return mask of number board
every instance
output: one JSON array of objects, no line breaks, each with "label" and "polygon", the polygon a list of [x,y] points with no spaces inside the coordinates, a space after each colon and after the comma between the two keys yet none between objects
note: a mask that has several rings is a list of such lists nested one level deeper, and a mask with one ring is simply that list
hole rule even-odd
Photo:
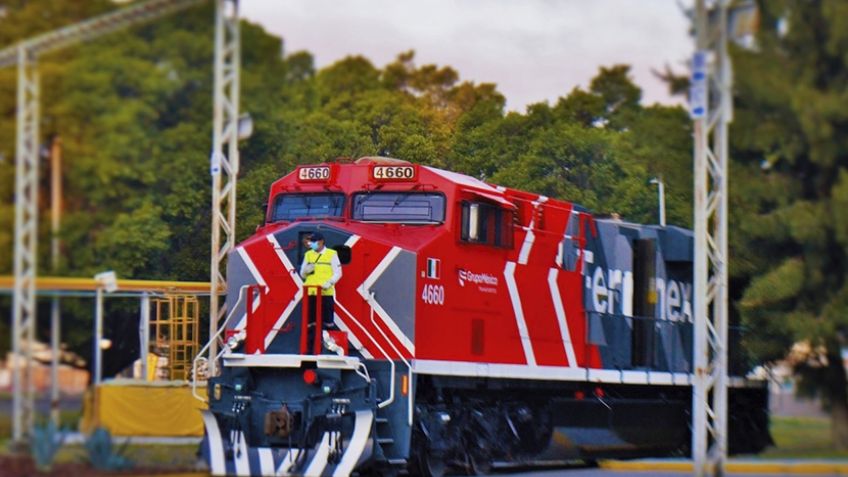
[{"label": "number board", "polygon": [[304,166],[298,168],[298,181],[307,181],[324,182],[329,180],[331,174],[331,170],[330,166]]},{"label": "number board", "polygon": [[417,169],[414,165],[398,166],[377,165],[372,167],[372,179],[379,181],[413,181],[417,180]]}]

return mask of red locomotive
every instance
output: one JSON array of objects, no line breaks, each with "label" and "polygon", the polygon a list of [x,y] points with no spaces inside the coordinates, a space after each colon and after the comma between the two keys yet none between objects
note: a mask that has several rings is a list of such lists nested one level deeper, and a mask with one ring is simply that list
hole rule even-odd
[{"label": "red locomotive", "polygon": [[[437,476],[452,468],[483,474],[493,465],[617,457],[681,455],[688,452],[692,384],[692,234],[688,230],[598,219],[578,205],[486,183],[462,174],[383,157],[365,157],[354,162],[301,166],[272,185],[265,223],[229,256],[227,331],[220,376],[210,379],[204,451],[214,475],[307,475],[393,474],[405,470],[418,475]],[[766,387],[761,383],[733,377],[730,393],[730,451],[757,452],[769,443]],[[341,266],[341,279],[306,290],[302,263],[315,233],[322,235],[312,248],[327,247]],[[320,320],[322,303],[331,321]],[[320,298],[334,290],[330,302]]]}]

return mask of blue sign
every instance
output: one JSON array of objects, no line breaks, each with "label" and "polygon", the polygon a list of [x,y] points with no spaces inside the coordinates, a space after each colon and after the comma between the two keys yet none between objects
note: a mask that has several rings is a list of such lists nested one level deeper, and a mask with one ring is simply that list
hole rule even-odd
[{"label": "blue sign", "polygon": [[693,55],[692,66],[692,73],[690,87],[689,103],[690,107],[690,116],[694,119],[700,119],[706,117],[708,104],[707,91],[707,51],[698,51]]}]

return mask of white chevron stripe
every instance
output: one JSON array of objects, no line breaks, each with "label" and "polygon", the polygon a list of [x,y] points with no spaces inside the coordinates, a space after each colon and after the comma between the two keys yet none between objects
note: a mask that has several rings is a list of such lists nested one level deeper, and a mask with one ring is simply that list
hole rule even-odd
[{"label": "white chevron stripe", "polygon": [[356,235],[352,235],[345,241],[344,245],[351,248],[359,241],[360,237],[360,236]]},{"label": "white chevron stripe", "polygon": [[340,462],[333,473],[333,477],[346,477],[350,475],[363,452],[366,446],[371,430],[374,414],[370,411],[357,411],[355,416],[354,429],[349,443]]},{"label": "white chevron stripe", "polygon": [[276,476],[286,476],[291,475],[290,471],[299,458],[301,453],[301,449],[289,449],[278,467],[276,471]]},{"label": "white chevron stripe", "polygon": [[239,255],[242,259],[256,281],[256,283],[262,286],[267,286],[266,282],[247,253],[244,247],[237,247],[236,249]]},{"label": "white chevron stripe", "polygon": [[526,234],[519,253],[518,262],[519,264],[526,265],[528,262],[529,255],[533,244],[535,240],[535,235],[532,230],[534,223],[532,219],[530,224],[527,228]]},{"label": "white chevron stripe", "polygon": [[526,228],[527,233],[526,234],[519,253],[518,264],[525,265],[528,263],[529,256],[535,239],[535,235],[533,231],[535,223],[536,210],[540,204],[545,202],[549,199],[545,196],[539,196],[536,200],[532,202],[533,210],[531,219],[529,224]]},{"label": "white chevron stripe", "polygon": [[272,452],[270,448],[258,448],[257,451],[259,459],[260,473],[262,477],[275,477],[276,472],[275,471],[273,456]]},{"label": "white chevron stripe", "polygon": [[519,331],[522,346],[525,356],[528,365],[536,366],[536,362],[531,341],[524,316],[520,298],[514,276],[516,262],[507,262],[504,272],[505,279],[509,293]]},{"label": "white chevron stripe", "polygon": [[207,436],[209,449],[210,471],[213,476],[226,476],[226,469],[224,451],[221,433],[215,416],[209,410],[203,410],[202,415]]},{"label": "white chevron stripe", "polygon": [[360,286],[357,290],[360,294],[372,307],[381,320],[406,349],[413,357],[415,353],[414,345],[411,341],[400,329],[390,316],[380,305],[377,300],[371,300],[370,293],[371,288],[394,260],[399,255],[402,250],[400,247],[394,246],[386,255],[364,282]]},{"label": "white chevron stripe", "polygon": [[333,315],[335,324],[339,327],[341,331],[347,333],[349,343],[353,345],[366,359],[373,359],[373,355],[365,348],[363,346],[359,339],[355,335],[341,319],[337,313]]},{"label": "white chevron stripe", "polygon": [[245,436],[243,432],[239,431],[236,435],[237,447],[234,451],[234,459],[236,474],[238,476],[245,476],[249,477],[251,475],[248,450]]},{"label": "white chevron stripe", "polygon": [[[250,272],[257,284],[258,284],[264,287],[267,286],[264,279],[247,252],[243,247],[237,247],[236,250]],[[239,320],[234,329],[239,330],[245,329],[247,315],[246,311]],[[254,299],[252,305],[252,311],[256,311],[258,308],[261,301],[261,294],[257,294]]]},{"label": "white chevron stripe", "polygon": [[576,356],[571,339],[563,304],[557,281],[559,270],[555,268],[551,268],[548,277],[548,282],[550,289],[558,324],[559,326],[564,347],[568,361],[568,367],[573,368],[577,366]]},{"label": "white chevron stripe", "polygon": [[329,455],[329,433],[325,432],[319,445],[309,465],[304,473],[304,477],[320,477],[326,467]]}]

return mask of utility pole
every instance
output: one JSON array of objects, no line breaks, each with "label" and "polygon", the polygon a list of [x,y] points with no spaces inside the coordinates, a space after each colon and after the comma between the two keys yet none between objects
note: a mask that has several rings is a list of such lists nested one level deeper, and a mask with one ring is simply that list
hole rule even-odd
[{"label": "utility pole", "polygon": [[728,373],[728,190],[729,150],[728,127],[733,118],[732,87],[732,66],[728,51],[729,40],[749,48],[759,22],[758,6],[751,0],[696,0],[694,15],[696,50],[693,58],[690,99],[691,115],[694,122],[694,230],[695,246],[694,269],[694,366],[692,408],[692,452],[695,476],[722,476],[728,451],[727,395]]},{"label": "utility pole", "polygon": [[[60,251],[60,233],[63,191],[62,186],[62,145],[61,138],[57,135],[52,138],[50,153],[51,185],[51,268],[54,275],[58,275]],[[51,303],[51,378],[50,389],[51,393],[50,418],[58,428],[60,423],[59,404],[60,395],[58,374],[61,336],[60,307],[60,300],[58,296],[53,296]]]},{"label": "utility pole", "polygon": [[14,274],[12,343],[13,357],[13,442],[20,444],[34,424],[33,346],[35,338],[36,312],[36,291],[38,220],[39,102],[39,77],[37,69],[36,56],[25,42],[17,46],[18,83],[17,98],[16,182],[15,195]]},{"label": "utility pole", "polygon": [[694,269],[694,365],[692,409],[692,452],[695,476],[723,476],[727,453],[728,313],[728,196],[727,181],[729,157],[728,148],[728,126],[732,118],[731,63],[727,52],[729,0],[701,0],[696,0],[694,13],[696,44],[692,65],[691,113],[694,123],[694,230],[695,246]]},{"label": "utility pole", "polygon": [[227,314],[227,304],[220,301],[220,295],[226,292],[226,258],[235,245],[236,225],[236,188],[239,169],[239,153],[238,149],[239,131],[240,30],[238,8],[238,0],[216,0],[216,17],[214,71],[213,139],[210,161],[210,172],[212,176],[212,206],[210,302],[208,377],[216,376],[218,345],[218,326]]}]

